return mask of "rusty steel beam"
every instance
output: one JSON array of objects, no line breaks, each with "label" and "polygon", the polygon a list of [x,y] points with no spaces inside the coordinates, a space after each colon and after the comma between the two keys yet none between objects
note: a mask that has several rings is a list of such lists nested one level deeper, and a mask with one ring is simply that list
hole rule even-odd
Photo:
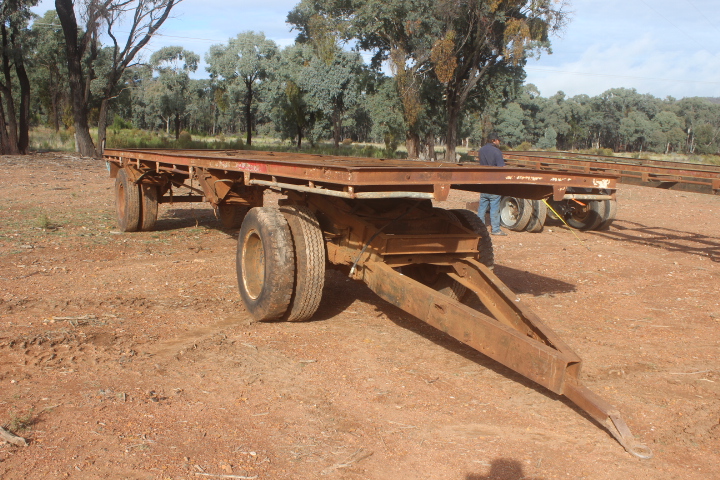
[{"label": "rusty steel beam", "polygon": [[367,262],[362,265],[362,279],[375,293],[385,300],[555,393],[566,397],[604,426],[628,452],[640,458],[652,458],[652,453],[648,447],[636,441],[617,409],[582,384],[579,379],[581,360],[560,338],[540,321],[487,267],[472,259],[463,259],[453,263],[456,273],[450,276],[473,290],[495,318],[490,317],[403,275],[383,262]]}]

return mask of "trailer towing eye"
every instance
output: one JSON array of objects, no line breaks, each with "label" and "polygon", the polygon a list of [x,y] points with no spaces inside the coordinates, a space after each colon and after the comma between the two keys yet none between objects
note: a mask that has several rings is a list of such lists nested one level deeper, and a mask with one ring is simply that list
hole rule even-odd
[{"label": "trailer towing eye", "polygon": [[649,447],[637,441],[617,409],[586,387],[569,380],[564,389],[563,394],[574,403],[605,427],[608,431],[625,449],[629,453],[639,458],[644,459],[652,458],[653,454]]}]

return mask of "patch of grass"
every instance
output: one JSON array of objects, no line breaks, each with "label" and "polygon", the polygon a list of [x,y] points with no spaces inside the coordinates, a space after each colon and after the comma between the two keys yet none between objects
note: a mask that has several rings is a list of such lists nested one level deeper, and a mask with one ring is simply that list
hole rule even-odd
[{"label": "patch of grass", "polygon": [[9,431],[18,432],[24,431],[30,428],[35,422],[36,418],[34,414],[34,409],[31,408],[27,414],[23,415],[13,412],[10,413],[11,417],[8,426]]},{"label": "patch of grass", "polygon": [[46,127],[35,127],[30,132],[30,150],[37,150],[70,151],[75,151],[74,128],[66,129],[62,129],[56,132],[54,129]]},{"label": "patch of grass", "polygon": [[35,226],[44,230],[47,230],[53,228],[53,225],[49,217],[44,213],[43,213],[35,219]]}]

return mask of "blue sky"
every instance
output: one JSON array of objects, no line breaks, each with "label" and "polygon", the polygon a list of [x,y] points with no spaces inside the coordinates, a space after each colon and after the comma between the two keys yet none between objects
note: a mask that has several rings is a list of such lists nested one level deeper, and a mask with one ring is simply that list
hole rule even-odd
[{"label": "blue sky", "polygon": [[[543,54],[538,60],[532,59],[527,64],[527,83],[535,83],[543,96],[550,96],[561,90],[569,96],[580,94],[597,95],[610,88],[623,87],[636,89],[641,93],[649,93],[661,98],[696,96],[720,97],[720,9],[717,0],[570,0],[571,20],[561,36],[552,38],[552,54]],[[165,45],[178,45],[204,56],[211,45],[226,42],[240,32],[251,30],[263,33],[281,46],[292,44],[296,35],[285,22],[287,14],[299,1],[293,0],[184,0],[173,12],[173,18],[168,20],[162,30],[162,35],[154,39],[145,55]],[[42,13],[54,7],[54,0],[42,0],[35,12]]]}]

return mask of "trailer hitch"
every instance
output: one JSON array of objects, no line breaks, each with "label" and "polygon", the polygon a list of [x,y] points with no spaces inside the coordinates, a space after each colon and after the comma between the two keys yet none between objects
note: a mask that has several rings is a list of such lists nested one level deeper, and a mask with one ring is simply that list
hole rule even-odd
[{"label": "trailer hitch", "polygon": [[645,459],[652,457],[652,452],[647,446],[637,441],[615,407],[581,384],[579,378],[582,361],[568,346],[531,311],[520,300],[489,268],[473,259],[460,258],[448,260],[453,271],[447,274],[474,292],[492,316],[485,315],[400,273],[382,261],[370,261],[360,265],[363,281],[380,297],[531,380],[570,400],[608,430],[611,435],[632,455]]}]

